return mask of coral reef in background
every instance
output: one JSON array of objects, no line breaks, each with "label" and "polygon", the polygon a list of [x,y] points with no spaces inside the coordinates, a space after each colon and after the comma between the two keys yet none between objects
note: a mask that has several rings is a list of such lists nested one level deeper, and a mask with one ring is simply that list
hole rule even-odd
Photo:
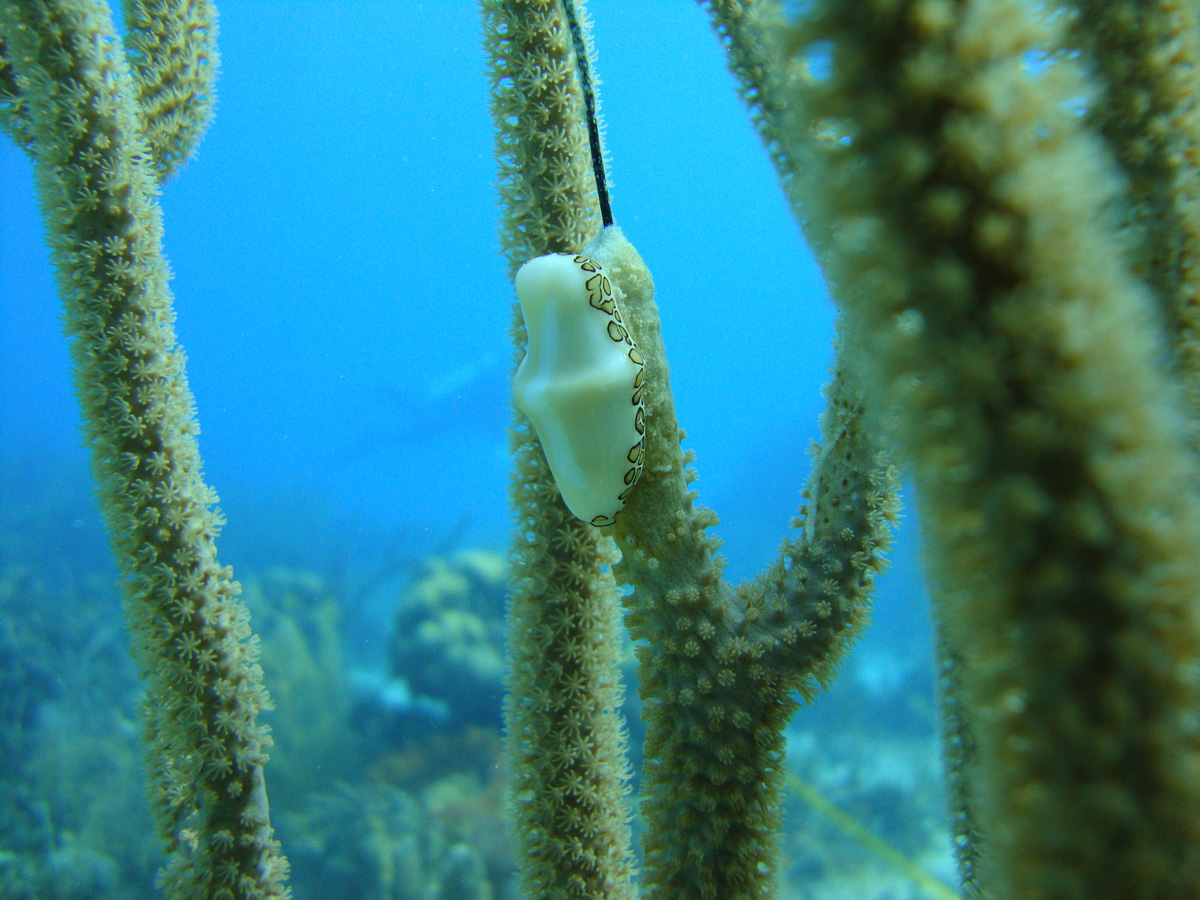
[{"label": "coral reef in background", "polygon": [[[362,673],[350,661],[346,626],[354,614],[354,581],[335,590],[330,579],[311,571],[279,568],[247,579],[245,598],[256,619],[264,645],[263,664],[270,673],[278,706],[272,714],[272,804],[280,838],[287,845],[299,893],[311,897],[380,900],[505,900],[512,897],[512,854],[502,828],[498,689],[490,693],[490,728],[461,724],[479,713],[479,701],[453,682],[434,694],[450,711],[447,720],[421,726],[410,707],[398,724],[391,681],[371,681],[372,690],[382,685],[384,697],[365,697]],[[481,628],[497,638],[485,652],[502,652],[503,604],[495,593],[496,555],[482,550],[463,550],[447,558],[433,556],[413,562],[413,578],[395,605],[403,611],[412,597],[442,597],[464,609],[480,587]],[[393,634],[388,645],[403,644],[403,635]],[[481,650],[475,641],[466,642],[468,653]],[[404,660],[384,660],[404,671]]]},{"label": "coral reef in background", "polygon": [[[30,565],[0,564],[0,790],[0,896],[8,900],[129,900],[151,896],[160,859],[145,802],[145,779],[137,723],[139,684],[130,656],[111,574],[64,566],[64,555],[35,552],[23,557]],[[38,565],[56,555],[61,569]]]},{"label": "coral reef in background", "polygon": [[[450,900],[454,898],[514,899],[514,866],[503,823],[499,728],[425,732],[402,743],[354,715],[344,622],[354,614],[352,586],[335,593],[326,574],[283,568],[247,575],[244,597],[264,639],[264,659],[282,703],[272,717],[272,810],[279,836],[290,849],[301,896],[379,900]],[[5,715],[0,732],[0,898],[7,900],[146,900],[161,895],[154,883],[160,856],[148,820],[137,720],[141,689],[119,620],[120,606],[109,565],[93,568],[80,554],[57,546],[52,531],[21,534],[23,566],[0,552],[0,705]],[[0,502],[0,546],[9,546],[9,505]],[[484,551],[463,551],[463,558],[497,559]],[[500,696],[495,694],[492,719],[499,720]],[[502,630],[502,610],[489,627]],[[273,545],[276,536],[263,532],[262,543]],[[429,571],[446,565],[429,558]]]},{"label": "coral reef in background", "polygon": [[[436,900],[465,897],[517,900],[515,852],[505,825],[501,736],[499,728],[448,724],[396,727],[393,708],[361,702],[356,672],[365,654],[362,634],[385,635],[394,619],[362,608],[360,589],[376,582],[371,564],[348,571],[333,561],[327,570],[243,567],[244,599],[256,623],[277,708],[266,715],[276,741],[271,753],[272,819],[292,865],[296,896],[372,900]],[[54,512],[85,503],[90,490],[82,478],[65,490],[52,481],[31,492],[28,478],[0,500],[0,746],[0,898],[7,900],[151,900],[160,854],[148,822],[137,720],[141,688],[128,654],[111,561],[88,549],[103,542],[94,513],[66,548],[59,539]],[[952,867],[941,809],[929,668],[858,653],[823,701],[789,729],[788,778],[798,777],[908,858],[941,875]],[[781,896],[928,898],[889,858],[863,848],[828,812],[788,788]],[[471,548],[414,559],[407,586],[380,589],[398,608],[447,586],[451,605],[466,605],[469,592],[490,592],[497,553]],[[280,548],[274,529],[256,532],[253,546],[229,547],[239,555],[267,557]],[[502,605],[485,600],[487,633],[503,634]],[[457,690],[438,694],[447,707],[469,699]],[[501,700],[494,694],[491,720],[498,722]],[[632,673],[626,647],[622,670]]]},{"label": "coral reef in background", "polygon": [[508,560],[498,554],[476,550],[461,551],[448,558],[436,557],[427,559],[398,602],[387,652],[393,676],[402,680],[413,694],[445,704],[444,728],[471,725],[498,728],[506,668],[504,656],[504,614],[507,597]]}]

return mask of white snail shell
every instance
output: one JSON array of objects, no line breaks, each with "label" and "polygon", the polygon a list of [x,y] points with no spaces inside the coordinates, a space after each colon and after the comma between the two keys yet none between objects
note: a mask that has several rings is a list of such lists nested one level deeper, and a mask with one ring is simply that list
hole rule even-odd
[{"label": "white snail shell", "polygon": [[642,472],[644,457],[643,359],[624,323],[608,277],[599,263],[584,255],[549,254],[526,262],[517,273],[516,286],[528,335],[528,350],[513,379],[514,403],[531,419],[563,501],[575,516],[596,526],[611,525]]}]

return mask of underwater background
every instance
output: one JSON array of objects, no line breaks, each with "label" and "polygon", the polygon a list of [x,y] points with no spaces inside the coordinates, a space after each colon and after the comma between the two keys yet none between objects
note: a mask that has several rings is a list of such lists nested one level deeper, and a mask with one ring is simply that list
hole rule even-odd
[{"label": "underwater background", "polygon": [[[264,715],[277,737],[267,775],[276,831],[292,864],[295,898],[515,898],[498,759],[505,603],[511,290],[498,249],[491,127],[475,3],[221,1],[218,110],[196,157],[161,192],[179,335],[197,403],[205,471],[228,519],[218,547],[244,588],[276,709]],[[833,308],[739,99],[703,9],[673,0],[590,2],[615,217],[654,273],[680,420],[698,457],[700,501],[718,511],[732,578],[748,577],[770,560],[798,504],[832,353]],[[158,852],[144,802],[137,680],[129,659],[112,563],[93,498],[56,295],[25,153],[4,139],[0,156],[0,898],[153,898]],[[915,510],[909,509],[878,592],[874,623],[831,688],[791,726],[784,897],[944,897],[953,871],[943,809],[928,616],[918,568]],[[631,666],[626,667],[632,746],[640,744]]]}]

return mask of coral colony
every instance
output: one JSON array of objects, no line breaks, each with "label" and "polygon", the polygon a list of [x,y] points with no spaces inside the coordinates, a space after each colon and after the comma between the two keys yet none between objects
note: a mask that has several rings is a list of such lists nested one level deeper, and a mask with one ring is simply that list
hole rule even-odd
[{"label": "coral colony", "polygon": [[[897,466],[913,474],[931,575],[952,828],[964,895],[1008,900],[1200,897],[1200,491],[1198,487],[1200,184],[1200,24],[1195,6],[1164,0],[811,0],[710,0],[706,3],[747,106],[842,314],[820,443],[792,532],[755,580],[727,583],[711,510],[696,505],[694,453],[682,450],[649,270],[615,223],[605,183],[582,0],[481,0],[496,135],[502,249],[522,303],[512,309],[517,374],[506,727],[509,804],[523,897],[758,900],[779,890],[785,729],[798,706],[827,683],[868,619],[871,590],[898,513]],[[270,738],[256,718],[268,702],[238,585],[217,559],[215,493],[202,481],[193,405],[175,336],[156,187],[192,154],[212,112],[216,13],[208,0],[129,0],[120,35],[103,1],[0,0],[0,125],[32,157],[101,504],[122,575],[134,654],[145,679],[149,796],[167,860],[160,880],[169,897],[255,900],[286,895],[287,864],[269,821],[264,766]],[[635,640],[644,723],[640,874],[634,861],[620,673],[621,628]],[[420,712],[407,694],[367,680],[381,708]],[[452,851],[465,875],[444,885],[484,884],[478,856]],[[403,772],[424,767],[420,754],[392,761]]]}]

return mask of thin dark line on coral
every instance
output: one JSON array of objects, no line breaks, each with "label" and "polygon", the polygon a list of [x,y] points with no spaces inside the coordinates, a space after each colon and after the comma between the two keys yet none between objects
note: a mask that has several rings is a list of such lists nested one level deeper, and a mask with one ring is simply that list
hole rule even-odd
[{"label": "thin dark line on coral", "polygon": [[563,0],[564,11],[573,42],[579,79],[584,98],[591,159],[603,226],[607,227],[613,224],[613,219],[602,152],[595,97],[586,42],[576,13],[574,0]]}]

